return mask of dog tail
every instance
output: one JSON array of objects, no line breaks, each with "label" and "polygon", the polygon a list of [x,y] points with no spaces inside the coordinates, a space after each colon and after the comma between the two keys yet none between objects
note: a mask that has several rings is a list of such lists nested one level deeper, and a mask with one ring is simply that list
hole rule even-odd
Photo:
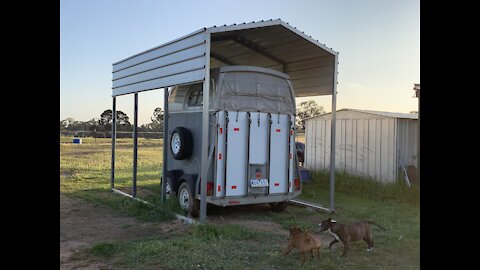
[{"label": "dog tail", "polygon": [[372,221],[366,221],[370,224],[373,224],[377,226],[383,230],[386,231],[386,229],[378,224]]}]

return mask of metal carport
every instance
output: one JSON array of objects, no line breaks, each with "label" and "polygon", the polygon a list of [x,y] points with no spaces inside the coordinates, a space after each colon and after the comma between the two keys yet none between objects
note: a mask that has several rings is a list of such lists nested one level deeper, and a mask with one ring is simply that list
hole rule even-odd
[{"label": "metal carport", "polygon": [[[335,138],[335,124],[338,53],[330,48],[279,19],[272,20],[204,28],[174,40],[124,59],[113,64],[112,94],[113,100],[112,156],[111,175],[111,187],[114,191],[116,108],[116,96],[134,94],[134,139],[133,184],[132,197],[136,198],[137,121],[138,92],[164,88],[164,119],[168,119],[168,87],[176,85],[198,82],[203,82],[203,115],[201,179],[207,179],[208,141],[209,116],[208,111],[210,79],[210,68],[230,65],[248,65],[269,68],[286,73],[290,76],[297,97],[332,95],[332,138]],[[331,141],[330,185],[329,206],[330,211],[334,211],[334,198],[335,140]],[[206,216],[206,181],[202,181],[201,188],[200,222],[204,224]],[[163,144],[164,157],[162,175],[167,171],[166,157],[168,144]],[[162,200],[164,196],[164,181],[162,181]],[[164,131],[168,130],[167,125],[168,121],[164,121]]]}]

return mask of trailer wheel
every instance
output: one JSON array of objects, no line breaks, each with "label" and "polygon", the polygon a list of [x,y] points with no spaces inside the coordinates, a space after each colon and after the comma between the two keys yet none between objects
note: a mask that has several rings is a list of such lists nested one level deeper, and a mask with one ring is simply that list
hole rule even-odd
[{"label": "trailer wheel", "polygon": [[287,205],[288,207],[288,202],[286,201],[281,202],[271,203],[269,204],[272,210],[276,212],[281,212],[286,209]]},{"label": "trailer wheel", "polygon": [[179,200],[180,207],[193,217],[198,217],[199,215],[199,205],[200,207],[199,201],[194,198],[192,194],[190,185],[186,182],[183,182],[180,186],[178,192],[178,202]]},{"label": "trailer wheel", "polygon": [[192,152],[193,146],[193,139],[191,134],[186,128],[180,127],[176,127],[172,133],[170,141],[170,149],[173,156],[175,160],[181,160],[189,158]]},{"label": "trailer wheel", "polygon": [[175,191],[174,193],[172,182],[169,176],[167,174],[166,178],[165,187],[165,197],[166,199],[170,199],[174,197],[175,197]]}]

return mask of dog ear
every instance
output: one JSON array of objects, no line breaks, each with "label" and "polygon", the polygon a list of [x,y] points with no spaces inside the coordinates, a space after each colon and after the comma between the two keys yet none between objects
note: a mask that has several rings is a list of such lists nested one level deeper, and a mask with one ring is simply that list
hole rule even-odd
[{"label": "dog ear", "polygon": [[329,216],[328,221],[331,221],[331,217],[330,218]]}]

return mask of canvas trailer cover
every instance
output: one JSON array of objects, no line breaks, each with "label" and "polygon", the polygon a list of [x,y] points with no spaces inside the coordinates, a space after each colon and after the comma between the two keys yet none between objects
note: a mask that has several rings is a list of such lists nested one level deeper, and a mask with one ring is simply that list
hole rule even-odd
[{"label": "canvas trailer cover", "polygon": [[[115,98],[120,95],[135,94],[135,110],[137,104],[139,92],[163,88],[167,89],[172,86],[197,82],[203,82],[203,125],[201,171],[202,180],[207,178],[208,144],[209,103],[210,69],[218,67],[235,65],[254,66],[267,68],[283,72],[289,76],[295,92],[296,97],[332,95],[332,110],[335,115],[338,57],[338,53],[330,48],[279,19],[273,20],[220,26],[200,29],[192,33],[124,59],[113,64],[112,79],[112,87],[113,107],[115,112]],[[206,213],[206,180],[201,187],[201,193],[200,222],[204,221]],[[333,190],[334,164],[331,164],[330,189],[330,209],[333,210]],[[112,135],[112,189],[114,178],[115,129]],[[134,186],[136,178],[136,163],[134,159]],[[335,132],[335,121],[332,121],[332,133]],[[164,91],[166,102],[168,99],[168,91]],[[331,153],[334,161],[334,146]],[[166,172],[167,165],[164,161],[163,165]],[[134,138],[134,149],[137,144]],[[165,101],[164,107],[168,106]]]}]

